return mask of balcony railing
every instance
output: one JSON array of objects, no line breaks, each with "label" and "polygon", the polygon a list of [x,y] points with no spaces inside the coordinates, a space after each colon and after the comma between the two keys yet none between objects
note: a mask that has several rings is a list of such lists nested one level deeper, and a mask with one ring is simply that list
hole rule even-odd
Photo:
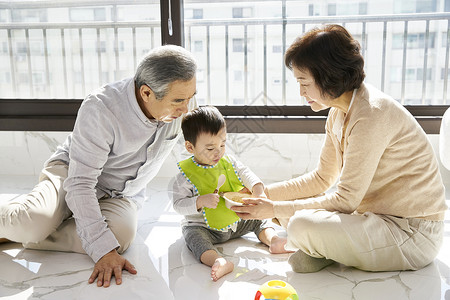
[{"label": "balcony railing", "polygon": [[[381,24],[379,30],[383,37],[377,42],[382,44],[382,51],[379,55],[381,61],[378,65],[380,77],[371,79],[379,82],[379,88],[384,91],[386,83],[386,71],[387,67],[386,60],[387,53],[392,50],[387,48],[388,34],[388,26],[395,24],[397,28],[401,22],[403,36],[401,72],[401,93],[398,100],[405,105],[405,93],[407,78],[407,59],[409,52],[408,44],[409,24],[422,21],[426,24],[414,27],[414,35],[421,34],[426,38],[423,42],[423,54],[421,88],[420,104],[426,104],[426,94],[429,63],[429,45],[433,44],[437,49],[438,43],[430,42],[430,24],[434,21],[443,21],[434,26],[435,31],[442,34],[446,38],[440,42],[445,46],[445,51],[439,51],[435,56],[442,56],[446,58],[442,62],[442,67],[444,71],[441,93],[435,93],[435,97],[439,97],[442,102],[438,104],[446,104],[448,87],[448,74],[450,35],[449,31],[450,25],[450,13],[427,13],[423,14],[377,15],[356,16],[314,17],[275,19],[249,19],[205,20],[189,20],[185,21],[188,42],[187,47],[192,51],[191,38],[191,32],[193,28],[206,28],[206,39],[207,91],[207,103],[213,102],[210,92],[211,88],[211,58],[210,51],[211,45],[209,32],[215,27],[225,27],[223,36],[225,53],[226,91],[226,103],[229,104],[229,86],[230,70],[229,53],[230,45],[228,32],[230,27],[237,27],[242,29],[244,42],[244,63],[242,68],[244,72],[244,92],[245,104],[249,104],[248,93],[249,86],[248,73],[248,49],[249,41],[248,34],[250,26],[255,32],[257,27],[262,27],[263,56],[260,62],[263,66],[263,86],[264,104],[270,104],[267,100],[268,73],[267,68],[268,59],[267,42],[268,37],[267,32],[268,26],[281,26],[282,53],[293,39],[287,41],[287,31],[289,26],[301,29],[295,31],[294,37],[306,32],[307,28],[326,23],[336,23],[346,26],[353,25],[352,34],[359,36],[362,50],[362,56],[366,55],[369,36],[368,27],[373,24]],[[280,63],[282,91],[281,104],[286,104],[286,69],[281,59]],[[376,35],[376,30],[370,33]]]},{"label": "balcony railing", "polygon": [[[199,56],[205,61],[204,74],[205,89],[201,92],[207,104],[233,104],[230,100],[230,63],[233,47],[230,42],[230,37],[243,37],[243,60],[239,68],[243,73],[242,96],[244,104],[250,104],[259,95],[263,95],[263,104],[289,104],[286,100],[286,71],[281,58],[276,74],[281,76],[281,92],[279,96],[272,96],[273,103],[268,102],[268,62],[273,55],[269,55],[268,46],[273,40],[273,35],[268,35],[268,28],[278,28],[282,53],[293,39],[313,26],[324,23],[339,23],[352,28],[351,32],[361,40],[363,57],[370,51],[367,44],[372,35],[378,38],[371,43],[382,44],[381,53],[377,53],[376,70],[372,65],[368,71],[368,81],[374,82],[381,90],[385,90],[387,69],[387,55],[394,50],[386,45],[392,41],[393,28],[402,27],[402,49],[397,49],[401,54],[401,77],[399,87],[400,92],[396,98],[405,105],[408,77],[408,58],[413,51],[412,59],[421,58],[420,68],[422,71],[420,83],[416,76],[412,84],[421,86],[420,97],[420,104],[446,104],[448,96],[448,72],[450,39],[449,28],[450,13],[429,13],[423,14],[364,16],[286,18],[207,20],[185,20],[186,47],[193,51],[193,38],[198,39],[205,44],[204,50]],[[95,70],[97,78],[90,89],[111,80],[118,80],[124,74],[132,75],[142,54],[137,51],[137,40],[145,39],[146,50],[159,44],[160,28],[160,21],[150,21],[130,22],[109,22],[27,23],[16,23],[0,24],[0,36],[6,37],[7,45],[2,58],[9,56],[9,67],[4,63],[2,68],[10,77],[9,91],[3,86],[4,94],[10,98],[23,98],[17,87],[25,82],[23,74],[27,74],[26,81],[30,92],[27,98],[66,98],[83,97],[88,91],[86,85],[89,80],[85,69],[87,57],[96,62],[96,68],[90,66],[90,71]],[[225,74],[225,98],[217,100],[210,94],[215,81],[211,78],[212,62],[211,48],[223,52],[225,64],[221,73]],[[54,93],[56,97],[49,94],[55,77],[59,78],[59,74],[49,68],[49,61],[60,64],[63,81],[61,88],[65,94]],[[417,49],[409,48],[408,39],[410,23],[414,26],[413,35],[425,37],[421,47]],[[69,94],[69,81],[74,82],[74,68],[81,76],[75,79],[80,88],[75,93]],[[101,35],[112,40],[112,46],[107,49],[101,46]],[[120,53],[120,42],[131,44],[131,51]],[[106,53],[115,60],[111,65],[105,66],[103,57]],[[33,55],[31,45],[33,41],[39,43],[40,53]],[[133,63],[125,67],[120,66],[120,61],[130,56]],[[213,42],[210,32],[223,27],[223,35],[215,35]],[[95,54],[91,50],[92,46],[82,42],[87,38],[95,41]],[[37,60],[44,60],[44,69],[34,67]],[[136,31],[141,28],[149,31],[137,38]],[[204,36],[194,36],[192,32],[199,29],[204,31]],[[38,82],[34,82],[33,74],[37,72],[42,75],[43,70],[43,74]],[[431,96],[427,96],[427,88],[429,84],[434,84]],[[71,70],[68,66],[69,52],[72,63],[78,61]],[[433,38],[437,41],[430,41],[430,26],[434,30]],[[249,69],[250,60],[257,66],[253,71]],[[75,49],[67,49],[68,38]],[[430,67],[429,57],[433,57],[436,62]],[[49,41],[48,32],[52,32],[52,41]],[[231,28],[240,34],[230,34]],[[104,76],[103,72],[110,72],[112,76]],[[294,34],[287,31],[295,27]],[[375,24],[378,28],[367,29]],[[429,52],[432,44],[434,53]],[[257,74],[260,68],[262,77]],[[18,42],[23,46],[19,50]],[[430,81],[430,69],[433,74]],[[39,87],[45,91],[39,93]],[[250,95],[249,89],[255,91]],[[251,80],[248,74],[253,74]],[[30,37],[32,31],[34,38]],[[23,77],[18,76],[19,71]]]},{"label": "balcony railing", "polygon": [[[197,55],[203,73],[198,83],[198,97],[204,100],[201,104],[211,104],[221,106],[226,110],[226,105],[234,105],[236,97],[243,100],[238,103],[249,106],[269,105],[273,106],[298,104],[298,88],[295,82],[289,80],[281,56],[294,38],[321,23],[337,23],[348,27],[351,33],[360,40],[363,55],[366,59],[367,80],[393,96],[403,104],[441,105],[440,115],[447,104],[448,93],[450,29],[450,13],[428,13],[422,14],[348,16],[322,17],[207,20],[185,20],[185,46]],[[86,93],[104,83],[119,79],[125,74],[132,75],[143,51],[160,44],[160,21],[104,21],[100,22],[34,23],[0,23],[0,36],[4,41],[1,69],[4,74],[9,74],[9,84],[0,83],[2,98],[15,99],[41,98],[46,99],[82,99]],[[411,80],[409,72],[410,58],[414,58],[413,66],[423,71]],[[393,49],[393,33],[402,35],[401,46]],[[397,64],[400,75],[396,82],[392,80],[392,63]],[[238,89],[232,71],[238,69],[243,76]],[[417,48],[411,47],[411,36],[422,38]],[[38,41],[42,47],[38,54],[33,54],[32,43]],[[277,87],[269,80],[273,73],[280,77]],[[411,102],[408,92],[414,87],[417,102]],[[427,131],[436,133],[440,119],[438,114],[433,127]],[[270,53],[270,47],[281,45],[280,54]],[[242,41],[242,48],[235,49],[233,38]],[[203,45],[197,54],[196,44],[199,40]],[[121,62],[126,59],[132,62],[124,66]],[[389,57],[395,52],[401,59]],[[40,78],[34,78],[37,71],[41,73]],[[86,38],[95,45],[93,50]],[[72,114],[63,120],[74,118]],[[22,46],[18,52],[18,41]]]}]

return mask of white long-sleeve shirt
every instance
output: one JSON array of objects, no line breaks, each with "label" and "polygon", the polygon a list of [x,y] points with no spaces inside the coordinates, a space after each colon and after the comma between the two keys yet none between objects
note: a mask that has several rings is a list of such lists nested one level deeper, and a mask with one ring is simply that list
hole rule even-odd
[{"label": "white long-sleeve shirt", "polygon": [[[76,222],[77,232],[81,239],[84,250],[96,262],[104,255],[119,245],[117,240],[107,225],[99,207],[98,199],[106,195],[119,198],[124,197],[132,200],[140,207],[145,195],[145,188],[148,183],[157,173],[166,158],[181,135],[181,117],[169,123],[165,123],[148,119],[140,108],[135,95],[135,87],[133,77],[121,81],[106,85],[98,89],[86,97],[79,110],[73,131],[47,162],[58,160],[65,161],[69,166],[68,177],[64,183],[64,188],[67,192],[66,201],[73,214]],[[191,100],[190,109],[196,104]]]}]

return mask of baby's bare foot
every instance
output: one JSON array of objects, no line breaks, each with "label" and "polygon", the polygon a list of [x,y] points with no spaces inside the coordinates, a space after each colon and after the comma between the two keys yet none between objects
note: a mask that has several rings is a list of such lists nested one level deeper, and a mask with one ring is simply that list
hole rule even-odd
[{"label": "baby's bare foot", "polygon": [[231,262],[227,261],[223,258],[217,258],[211,269],[211,278],[213,281],[217,281],[219,279],[223,276],[231,272],[234,268],[234,264]]},{"label": "baby's bare foot", "polygon": [[278,236],[274,236],[271,241],[271,243],[269,247],[269,252],[273,254],[290,253],[295,251],[290,251],[286,250],[284,246],[285,246],[287,242],[287,238],[283,238]]}]

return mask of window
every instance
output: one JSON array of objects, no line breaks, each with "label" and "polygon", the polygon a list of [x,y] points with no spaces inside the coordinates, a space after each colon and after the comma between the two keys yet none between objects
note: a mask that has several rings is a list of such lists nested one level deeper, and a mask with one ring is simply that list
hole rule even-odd
[{"label": "window", "polygon": [[[443,80],[445,79],[445,68],[441,68],[441,74],[440,79]],[[447,75],[447,79],[450,79],[450,72],[448,69]]]},{"label": "window", "polygon": [[197,104],[200,105],[205,105],[206,103],[206,102],[205,98],[202,98],[196,97]]},{"label": "window", "polygon": [[82,75],[80,71],[75,71],[73,75],[74,83],[80,85],[82,84]]},{"label": "window", "polygon": [[102,80],[101,78],[103,84],[106,83],[110,81],[109,76],[109,72],[103,72],[102,71],[101,76]]},{"label": "window", "polygon": [[437,6],[436,0],[417,0],[416,7],[416,13],[427,13],[436,11],[436,4]]},{"label": "window", "polygon": [[29,77],[27,73],[20,72],[18,75],[19,83],[20,84],[28,83],[29,81]]},{"label": "window", "polygon": [[119,41],[118,45],[118,49],[120,52],[124,52],[125,50],[125,45],[124,41]]},{"label": "window", "polygon": [[203,9],[193,8],[195,9],[186,9],[185,12],[184,17],[187,19],[202,19],[203,17]]},{"label": "window", "polygon": [[236,70],[233,72],[234,76],[234,81],[243,81],[243,72],[240,70]]},{"label": "window", "polygon": [[280,79],[282,78],[272,78],[272,84],[275,85],[281,85],[282,80]]},{"label": "window", "polygon": [[[416,71],[417,75],[416,80],[420,81],[421,80],[423,79],[423,68],[418,68]],[[427,67],[426,80],[432,80],[432,70],[428,68]]]},{"label": "window", "polygon": [[194,41],[194,45],[193,50],[195,52],[202,52],[203,50],[203,41],[199,40],[201,41]]},{"label": "window", "polygon": [[245,104],[245,102],[243,98],[233,98],[233,104],[236,105],[241,105]]},{"label": "window", "polygon": [[336,5],[335,3],[333,4],[328,4],[328,15],[333,16],[335,16],[337,14],[336,9]]},{"label": "window", "polygon": [[367,13],[367,4],[366,2],[362,2],[360,3],[359,4],[359,15],[366,15]]},{"label": "window", "polygon": [[11,83],[11,79],[10,74],[9,72],[2,73],[0,73],[0,83],[10,84]]},{"label": "window", "polygon": [[315,15],[314,12],[314,4],[309,4],[308,7],[309,16],[313,16]]},{"label": "window", "polygon": [[30,54],[33,55],[38,56],[42,56],[44,53],[44,46],[42,42],[37,41],[34,41],[30,42]]},{"label": "window", "polygon": [[196,75],[197,82],[204,82],[205,80],[205,73],[203,69],[198,69]]},{"label": "window", "polygon": [[282,53],[282,45],[273,45],[272,48],[272,52],[275,53]]},{"label": "window", "polygon": [[[417,87],[420,99],[423,83],[424,49],[427,44],[426,96],[434,103],[442,102],[443,91],[441,79],[447,41],[447,17],[440,18],[438,13],[450,10],[450,0],[385,0],[380,3],[366,0],[320,0],[286,1],[184,0],[185,43],[198,59],[200,69],[197,80],[202,83],[198,89],[198,97],[211,104],[238,103],[250,104],[260,95],[267,95],[275,105],[298,103],[298,87],[290,72],[282,63],[283,52],[297,36],[319,24],[329,22],[329,16],[359,15],[358,19],[347,22],[343,16],[342,21],[354,37],[360,41],[366,61],[366,80],[401,101],[402,85],[408,84],[404,89],[409,92],[409,84]],[[88,92],[107,82],[119,80],[117,76],[132,75],[141,57],[161,43],[161,28],[159,18],[159,1],[139,1],[121,2],[92,0],[89,6],[77,6],[77,2],[61,1],[56,8],[47,1],[33,1],[18,0],[8,2],[8,8],[0,8],[0,21],[14,24],[11,37],[12,59],[10,59],[10,46],[6,29],[0,29],[0,74],[7,74],[0,80],[15,82],[26,88],[31,80],[34,89],[41,81],[45,89],[33,97],[83,99]],[[45,22],[67,24],[65,28],[46,28],[46,42],[43,38],[44,25],[27,29],[26,22],[41,23]],[[403,62],[404,24],[403,13],[411,14],[408,18],[408,31],[405,63]],[[4,84],[5,94],[13,98],[27,95]],[[427,19],[430,23],[430,32],[427,40],[424,26]],[[383,41],[383,21],[387,24],[387,40]],[[42,78],[29,79],[29,74],[36,74]],[[305,22],[308,16],[314,16],[314,22]],[[382,57],[384,42],[386,46],[386,58]],[[77,88],[70,87],[73,81],[78,82]],[[286,40],[282,39],[284,21]],[[48,72],[44,63],[46,54],[48,63]],[[19,23],[24,23],[23,28],[16,29]],[[429,15],[418,15],[426,11]]]},{"label": "window", "polygon": [[70,21],[76,22],[97,21],[106,21],[106,12],[105,8],[71,8],[69,13],[70,17]]},{"label": "window", "polygon": [[389,81],[393,83],[396,83],[401,82],[402,78],[402,71],[400,67],[391,67],[390,70],[390,74]]},{"label": "window", "polygon": [[[7,28],[0,29],[0,67],[0,74],[8,74],[9,81],[21,87],[27,87],[27,91],[7,85],[2,86],[2,94],[12,98],[19,97],[69,99],[82,99],[91,91],[108,82],[120,80],[122,76],[132,76],[139,61],[150,49],[161,44],[159,3],[151,4],[123,4],[113,5],[113,2],[92,0],[89,6],[78,6],[78,1],[59,1],[57,6],[47,1],[25,1],[17,0],[8,2],[9,8],[0,8],[0,18],[5,17],[5,25],[14,24],[14,30],[10,30],[12,54],[10,52]],[[38,25],[47,22],[54,24],[63,24],[61,28],[48,28],[47,24]],[[97,25],[97,22],[111,21],[111,25]],[[33,29],[28,27],[28,23],[34,23]],[[73,26],[71,22],[77,22],[78,26]],[[85,69],[81,75],[81,65]],[[76,83],[77,87],[73,88],[72,82]],[[142,25],[142,20],[146,20],[145,26]],[[118,71],[116,64],[117,60],[119,65]],[[198,15],[200,9],[194,13]]]},{"label": "window", "polygon": [[394,1],[394,12],[397,13],[423,13],[436,12],[437,4],[436,0],[396,0],[398,1]]},{"label": "window", "polygon": [[233,18],[248,18],[253,17],[252,12],[252,8],[248,7],[233,7],[232,10],[232,14]]},{"label": "window", "polygon": [[[407,47],[411,49],[418,48],[424,48],[425,46],[426,38],[426,34],[424,33],[408,33],[407,40]],[[404,37],[403,34],[395,34],[393,37],[393,43],[392,45],[394,49],[398,49],[403,48],[403,41]],[[428,48],[434,48],[435,46],[435,33],[430,31],[429,35],[428,44]]]},{"label": "window", "polygon": [[193,19],[202,19],[203,17],[203,9],[193,9]]},{"label": "window", "polygon": [[28,23],[35,22],[37,23],[42,22],[46,22],[48,21],[47,10],[45,9],[12,9],[11,12],[12,22],[24,22]]},{"label": "window", "polygon": [[45,76],[43,72],[33,72],[32,77],[33,83],[39,85],[44,85],[45,83]]},{"label": "window", "polygon": [[[410,82],[421,81],[423,80],[423,68],[406,68],[405,75],[405,79]],[[391,71],[391,80],[393,81],[400,82],[402,74],[401,73],[401,68],[397,67],[398,68],[393,68]],[[432,80],[432,69],[428,68],[427,69],[426,80]]]},{"label": "window", "polygon": [[106,53],[106,41],[100,41],[98,48],[98,51],[101,53]]},{"label": "window", "polygon": [[27,46],[26,42],[17,42],[16,45],[16,51],[17,51],[16,53],[20,55],[26,55],[28,47]]},{"label": "window", "polygon": [[406,75],[405,73],[406,80],[411,81],[416,80],[416,69],[414,68],[407,68],[406,71]]},{"label": "window", "polygon": [[244,47],[245,47],[244,43],[244,39],[240,38],[236,38],[234,39],[233,40],[233,52],[244,52]]},{"label": "window", "polygon": [[8,22],[8,17],[7,12],[9,12],[5,9],[0,9],[0,22],[4,22],[4,23]]}]

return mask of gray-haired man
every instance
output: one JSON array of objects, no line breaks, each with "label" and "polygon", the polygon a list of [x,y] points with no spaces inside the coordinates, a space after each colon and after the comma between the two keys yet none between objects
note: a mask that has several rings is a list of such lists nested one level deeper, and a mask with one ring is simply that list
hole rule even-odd
[{"label": "gray-haired man", "polygon": [[27,248],[87,253],[96,263],[89,280],[90,284],[96,280],[98,286],[109,287],[112,274],[116,279],[116,283],[120,285],[123,268],[135,275],[135,267],[119,254],[127,249],[135,237],[137,224],[137,211],[144,199],[146,185],[155,176],[181,134],[181,115],[195,107],[194,101],[190,101],[196,93],[196,62],[192,55],[182,47],[166,45],[152,50],[141,62],[134,77],[106,85],[87,96],[80,107],[73,131],[45,164],[40,177],[40,181],[30,194],[20,200],[0,204],[0,241],[5,239],[22,243]]}]

